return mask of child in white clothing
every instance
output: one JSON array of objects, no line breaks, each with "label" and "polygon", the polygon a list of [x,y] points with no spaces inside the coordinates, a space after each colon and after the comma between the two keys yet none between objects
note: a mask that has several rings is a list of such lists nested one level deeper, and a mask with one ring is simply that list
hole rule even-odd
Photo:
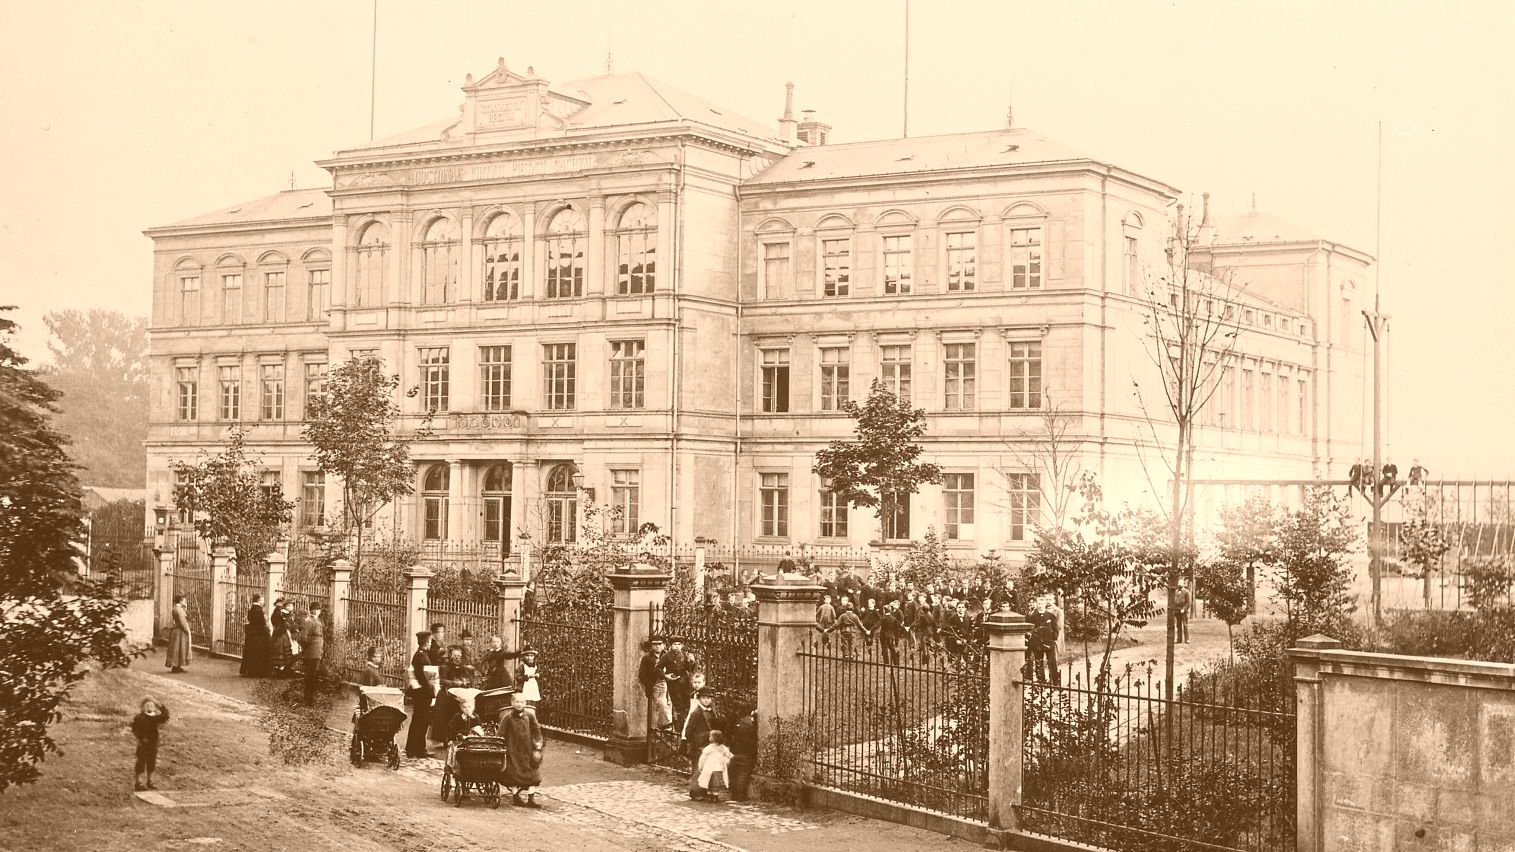
[{"label": "child in white clothing", "polygon": [[726,776],[733,754],[730,748],[723,743],[724,737],[720,730],[711,730],[709,734],[709,743],[701,752],[695,784],[691,788],[690,795],[693,800],[719,801],[716,791],[727,788]]}]

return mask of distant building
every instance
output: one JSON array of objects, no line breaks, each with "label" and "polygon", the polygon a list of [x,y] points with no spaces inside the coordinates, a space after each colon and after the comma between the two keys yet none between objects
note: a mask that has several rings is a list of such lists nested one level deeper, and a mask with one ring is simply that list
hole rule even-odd
[{"label": "distant building", "polygon": [[[333,175],[330,189],[284,192],[147,232],[155,244],[149,490],[156,505],[172,500],[171,459],[194,457],[239,422],[269,466],[266,476],[298,499],[297,526],[318,527],[333,515],[338,490],[315,469],[301,440],[302,418],[329,365],[359,354],[381,358],[417,394],[403,399],[407,429],[435,409],[435,435],[415,445],[416,487],[382,522],[420,540],[486,541],[505,550],[520,532],[542,542],[574,538],[587,494],[622,511],[617,534],[652,521],[684,543],[700,536],[744,544],[904,542],[933,527],[967,553],[1023,548],[1043,509],[1031,452],[1049,398],[1071,416],[1068,438],[1082,465],[1123,498],[1167,488],[1155,438],[1171,432],[1142,320],[1148,283],[1165,266],[1178,190],[1023,129],[828,145],[829,126],[786,110],[776,130],[635,73],[597,76],[557,86],[501,67],[465,88],[460,117],[341,152],[319,163]],[[1358,456],[1362,347],[1357,286],[1370,273],[1372,258],[1259,214],[1208,221],[1203,262],[1235,271],[1240,352],[1206,415],[1195,462],[1202,476],[1312,477]],[[852,431],[841,404],[864,397],[875,378],[928,412],[927,456],[948,473],[885,523],[832,499],[810,469],[816,449]]]}]

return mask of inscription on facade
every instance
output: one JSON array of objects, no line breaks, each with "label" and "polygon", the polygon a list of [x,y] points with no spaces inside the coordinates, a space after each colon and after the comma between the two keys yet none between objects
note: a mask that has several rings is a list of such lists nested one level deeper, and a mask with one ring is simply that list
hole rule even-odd
[{"label": "inscription on facade", "polygon": [[523,429],[527,424],[527,416],[523,414],[511,413],[491,413],[487,414],[455,414],[450,417],[450,428],[464,430],[494,430]]},{"label": "inscription on facade", "polygon": [[510,98],[492,101],[486,101],[478,103],[478,125],[484,128],[520,126],[523,122],[525,105],[524,98]]},{"label": "inscription on facade", "polygon": [[594,155],[586,154],[539,159],[480,164],[448,166],[419,169],[411,173],[409,183],[420,186],[502,179],[573,172],[595,167],[597,163]]}]

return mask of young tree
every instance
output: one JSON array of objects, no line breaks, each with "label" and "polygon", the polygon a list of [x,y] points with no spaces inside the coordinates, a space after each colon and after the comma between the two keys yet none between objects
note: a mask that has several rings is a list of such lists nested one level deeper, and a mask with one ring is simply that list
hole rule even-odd
[{"label": "young tree", "polygon": [[66,440],[50,423],[58,393],[43,382],[9,343],[16,324],[2,313],[14,309],[0,306],[0,674],[0,790],[41,777],[36,764],[59,748],[46,732],[72,685],[87,675],[84,662],[92,659],[104,667],[126,666],[130,659],[122,649],[124,601],[112,597],[104,586],[78,579],[77,573],[84,524],[78,484],[65,449]]},{"label": "young tree", "polygon": [[61,393],[55,427],[70,438],[70,454],[83,471],[79,475],[86,483],[109,487],[141,487],[145,479],[145,457],[140,448],[147,432],[148,402],[147,351],[147,319],[94,308],[86,312],[74,310],[50,312],[43,317],[51,335],[47,343],[53,363],[43,372],[49,384]]},{"label": "young tree", "polygon": [[[1054,528],[1062,527],[1070,518],[1070,508],[1079,491],[1079,483],[1083,473],[1083,464],[1079,454],[1080,442],[1068,435],[1075,422],[1075,417],[1060,404],[1054,402],[1050,390],[1043,393],[1041,414],[1034,430],[1024,430],[1002,442],[1014,457],[1018,466],[1017,470],[999,469],[1004,482],[1009,483],[1011,475],[1029,472],[1034,476],[1031,483],[1038,496],[1038,506],[1045,514],[1046,521]],[[1012,508],[1028,509],[1032,507],[1016,506],[1014,501],[1023,499],[1020,493],[1012,492],[1009,496]],[[1033,518],[1039,513],[1028,513]]]},{"label": "young tree", "polygon": [[246,431],[241,427],[232,427],[220,453],[192,464],[178,459],[170,464],[180,482],[174,489],[175,508],[192,514],[199,534],[209,540],[226,540],[236,552],[239,560],[249,564],[261,560],[276,548],[281,531],[290,519],[293,503],[284,499],[279,483],[262,483],[262,467],[248,453],[245,446]]},{"label": "young tree", "polygon": [[[412,492],[414,475],[409,454],[412,440],[430,437],[431,414],[427,414],[419,427],[407,438],[397,434],[396,424],[401,412],[395,395],[400,383],[398,375],[386,375],[377,358],[354,358],[329,370],[324,394],[314,397],[305,423],[304,438],[313,446],[312,457],[321,471],[339,478],[341,483],[343,527],[355,538],[354,565],[361,568],[364,527],[371,518],[397,497]],[[413,396],[417,389],[411,388],[406,395]]]},{"label": "young tree", "polygon": [[884,520],[893,517],[901,500],[907,501],[920,485],[940,482],[941,472],[937,465],[918,461],[924,449],[915,442],[925,434],[925,410],[913,408],[898,398],[875,378],[866,402],[861,404],[849,399],[841,408],[855,420],[855,441],[834,441],[817,452],[813,471],[828,483],[827,488],[851,506],[876,508],[881,527],[880,541],[885,537]]},{"label": "young tree", "polygon": [[1301,509],[1285,514],[1278,528],[1275,568],[1278,577],[1274,596],[1285,606],[1291,639],[1315,633],[1342,636],[1351,629],[1350,616],[1356,608],[1354,596],[1350,594],[1351,570],[1346,558],[1357,544],[1357,532],[1351,514],[1349,501],[1332,493],[1328,487],[1312,489]]}]

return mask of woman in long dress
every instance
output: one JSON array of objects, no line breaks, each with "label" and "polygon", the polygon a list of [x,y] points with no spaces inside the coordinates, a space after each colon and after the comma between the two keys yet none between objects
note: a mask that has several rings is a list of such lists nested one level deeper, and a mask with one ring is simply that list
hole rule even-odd
[{"label": "woman in long dress", "polygon": [[269,624],[262,605],[263,595],[255,595],[248,610],[242,653],[242,659],[239,672],[243,677],[267,677],[270,671],[271,640]]},{"label": "woman in long dress", "polygon": [[184,595],[176,594],[173,599],[172,620],[170,627],[165,664],[172,673],[182,673],[192,660],[190,623],[188,618]]},{"label": "woman in long dress", "polygon": [[535,800],[534,788],[541,783],[542,758],[545,741],[534,712],[527,707],[525,697],[519,692],[513,694],[511,707],[502,714],[497,728],[500,736],[506,740],[506,765],[502,780],[505,786],[514,790],[512,797],[513,804],[525,807],[540,807]]},{"label": "woman in long dress", "polygon": [[528,645],[521,652],[515,694],[523,696],[530,706],[535,707],[541,698],[538,681],[537,652]]},{"label": "woman in long dress", "polygon": [[271,652],[271,668],[274,675],[282,675],[288,672],[293,663],[293,646],[290,632],[291,626],[290,622],[291,610],[288,603],[281,598],[275,602],[271,620],[272,625]]},{"label": "woman in long dress", "polygon": [[406,744],[406,756],[413,758],[428,758],[426,734],[430,719],[430,710],[436,691],[426,670],[430,665],[430,659],[426,649],[432,635],[427,630],[416,634],[418,649],[412,657],[410,693],[411,701],[411,715]]}]

